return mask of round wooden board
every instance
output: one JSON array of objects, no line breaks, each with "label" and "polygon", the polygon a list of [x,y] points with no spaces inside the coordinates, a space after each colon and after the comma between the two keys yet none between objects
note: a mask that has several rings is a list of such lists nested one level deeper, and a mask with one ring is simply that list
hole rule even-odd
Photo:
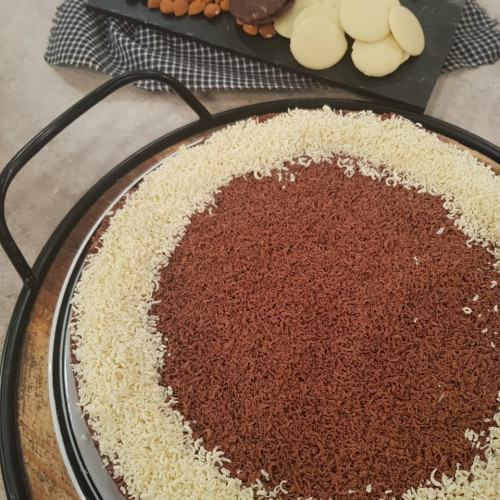
[{"label": "round wooden board", "polygon": [[[22,455],[27,481],[33,498],[40,500],[52,500],[77,499],[78,496],[71,482],[60,453],[53,426],[49,401],[48,378],[48,364],[49,342],[56,304],[67,273],[77,251],[89,232],[102,215],[123,190],[146,171],[179,148],[182,143],[165,150],[137,167],[118,182],[99,199],[73,229],[56,256],[42,284],[33,307],[25,336],[19,377],[18,400],[18,428],[20,436]],[[491,166],[497,175],[500,175],[500,165],[491,161],[479,153],[471,151],[478,159]],[[202,134],[191,139],[189,143],[199,140],[207,134]],[[442,137],[446,141],[457,144],[455,141]]]}]

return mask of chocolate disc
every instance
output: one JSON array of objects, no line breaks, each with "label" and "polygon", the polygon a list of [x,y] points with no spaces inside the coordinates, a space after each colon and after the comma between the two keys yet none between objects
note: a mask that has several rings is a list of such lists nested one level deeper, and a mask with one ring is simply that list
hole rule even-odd
[{"label": "chocolate disc", "polygon": [[248,24],[257,24],[268,23],[272,21],[277,17],[286,11],[282,10],[289,7],[293,4],[293,0],[232,0],[230,3],[230,13],[237,19]]}]

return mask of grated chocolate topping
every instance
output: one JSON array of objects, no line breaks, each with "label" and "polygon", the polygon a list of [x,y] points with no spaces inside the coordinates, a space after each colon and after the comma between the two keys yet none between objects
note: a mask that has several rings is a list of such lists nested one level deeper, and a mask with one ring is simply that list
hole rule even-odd
[{"label": "grated chocolate topping", "polygon": [[202,436],[206,449],[220,447],[231,461],[224,466],[250,486],[257,478],[272,486],[284,479],[290,496],[329,498],[356,491],[349,499],[367,495],[368,490],[379,499],[390,488],[395,496],[425,481],[434,469],[452,476],[459,462],[466,470],[480,451],[464,436],[465,430],[488,431],[485,418],[493,416],[498,406],[496,399],[500,384],[499,351],[491,346],[500,327],[500,315],[493,311],[499,292],[490,285],[498,276],[485,249],[466,246],[467,237],[454,227],[439,198],[398,187],[387,187],[359,174],[348,179],[333,159],[333,165],[313,164],[307,168],[291,166],[284,180],[276,173],[261,180],[239,177],[217,195],[214,209],[194,216],[167,267],[163,269],[151,314],[158,316],[157,330],[164,332],[167,347],[161,383],[172,388],[179,410],[191,424],[195,439]]}]

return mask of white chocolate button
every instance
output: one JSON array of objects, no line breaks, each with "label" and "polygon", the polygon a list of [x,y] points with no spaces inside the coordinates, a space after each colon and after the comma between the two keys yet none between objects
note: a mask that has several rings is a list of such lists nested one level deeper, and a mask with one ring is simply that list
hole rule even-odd
[{"label": "white chocolate button", "polygon": [[389,20],[390,28],[394,37],[404,51],[413,56],[420,55],[423,51],[425,44],[424,34],[420,23],[414,14],[408,9],[402,6],[398,6],[391,9],[389,13]]},{"label": "white chocolate button", "polygon": [[347,41],[342,31],[331,21],[323,18],[314,17],[305,19],[295,27],[291,38],[290,47],[292,53],[295,59],[302,65],[310,69],[317,70],[325,69],[334,65],[342,58],[347,49]]},{"label": "white chocolate button", "polygon": [[400,1],[398,0],[384,0],[384,2],[389,9],[390,9],[396,6],[400,6]]},{"label": "white chocolate button", "polygon": [[353,44],[351,57],[353,62],[357,69],[367,76],[378,77],[382,77],[395,71],[403,61],[404,52],[392,35],[378,42],[372,43],[361,42],[356,40]]},{"label": "white chocolate button", "polygon": [[299,13],[295,20],[294,29],[299,23],[308,18],[315,17],[319,17],[327,19],[335,23],[339,29],[343,30],[340,23],[338,10],[335,8],[331,8],[321,4],[317,4],[306,8]]},{"label": "white chocolate button", "polygon": [[340,9],[341,3],[342,5],[343,0],[318,0],[318,3],[332,8]]},{"label": "white chocolate button", "polygon": [[317,0],[295,0],[293,6],[282,16],[275,20],[274,25],[276,32],[282,36],[287,38],[291,38],[293,30],[296,17],[306,8],[311,6],[317,4]]},{"label": "white chocolate button", "polygon": [[347,34],[356,40],[367,42],[375,42],[381,40],[390,34],[389,20],[389,9],[384,0],[344,0],[340,9],[340,19],[342,27]]}]

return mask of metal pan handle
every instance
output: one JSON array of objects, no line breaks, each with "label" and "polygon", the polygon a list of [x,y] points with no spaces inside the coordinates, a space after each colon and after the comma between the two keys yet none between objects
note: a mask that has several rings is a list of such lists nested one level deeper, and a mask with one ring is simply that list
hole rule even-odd
[{"label": "metal pan handle", "polygon": [[213,119],[211,114],[191,92],[180,82],[174,78],[161,72],[146,70],[140,70],[121,75],[112,79],[99,87],[76,103],[47,126],[32,139],[13,157],[0,174],[0,242],[8,257],[26,286],[32,288],[37,282],[37,277],[14,240],[7,226],[5,215],[5,201],[8,188],[15,177],[27,162],[33,158],[40,150],[69,125],[79,117],[109,95],[127,84],[143,80],[155,80],[166,84],[175,90],[184,101],[199,117],[199,121],[208,126]]}]

